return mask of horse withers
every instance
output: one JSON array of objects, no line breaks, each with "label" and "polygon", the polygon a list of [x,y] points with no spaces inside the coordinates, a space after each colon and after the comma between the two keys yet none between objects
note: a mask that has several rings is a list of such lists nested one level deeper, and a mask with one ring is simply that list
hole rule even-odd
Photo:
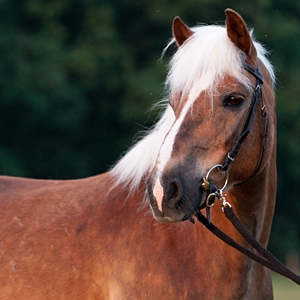
[{"label": "horse withers", "polygon": [[[77,180],[41,180],[7,177],[0,178],[1,231],[0,242],[0,299],[15,300],[56,299],[118,299],[164,299],[168,300],[193,299],[273,299],[271,276],[269,271],[226,245],[215,237],[200,223],[195,225],[185,220],[193,218],[194,214],[205,206],[205,194],[202,184],[209,171],[209,182],[219,189],[224,186],[224,193],[240,219],[262,245],[267,246],[274,210],[276,186],[275,144],[276,138],[275,98],[273,88],[275,77],[264,48],[253,39],[240,15],[228,8],[226,12],[226,26],[201,26],[190,28],[178,18],[173,19],[173,37],[178,49],[170,61],[170,68],[166,81],[169,95],[165,105],[165,110],[155,127],[128,152],[109,172],[98,176]],[[243,245],[248,247],[223,214],[221,207],[222,203],[217,201],[211,211],[211,217],[214,223]],[[262,94],[253,108],[253,101],[257,88],[256,70],[260,70],[263,77]],[[249,118],[249,132],[233,158],[232,151],[240,138],[243,126]],[[231,162],[224,171],[224,162]],[[266,110],[268,122],[266,127]]]}]

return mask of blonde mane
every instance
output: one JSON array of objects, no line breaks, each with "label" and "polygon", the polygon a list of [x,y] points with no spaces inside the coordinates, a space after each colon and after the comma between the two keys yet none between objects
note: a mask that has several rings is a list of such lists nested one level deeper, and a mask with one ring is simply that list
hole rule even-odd
[{"label": "blonde mane", "polygon": [[[165,84],[170,99],[177,99],[181,95],[179,99],[183,99],[196,86],[206,86],[210,93],[214,94],[214,90],[224,75],[229,74],[248,88],[252,88],[251,82],[244,72],[242,67],[245,56],[240,50],[235,47],[228,37],[225,27],[213,25],[214,26],[200,26],[192,28],[194,33],[177,51],[170,60],[169,70]],[[174,122],[175,118],[173,111],[170,106],[166,103],[164,113],[154,128],[126,153],[111,170],[111,174],[116,178],[117,184],[122,183],[126,184],[133,191],[138,187],[143,177],[150,172],[154,168],[160,149],[167,134]],[[275,77],[272,66],[266,57],[267,52],[262,45],[254,41],[258,56],[267,69],[274,85]],[[175,41],[173,39],[164,51]],[[199,95],[201,90],[197,91]]]}]

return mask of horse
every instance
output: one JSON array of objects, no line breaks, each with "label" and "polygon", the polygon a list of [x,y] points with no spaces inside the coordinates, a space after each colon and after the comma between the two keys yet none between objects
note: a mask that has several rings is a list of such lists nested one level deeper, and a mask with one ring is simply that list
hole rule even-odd
[{"label": "horse", "polygon": [[[167,94],[162,112],[156,124],[105,174],[74,180],[50,180],[18,178],[3,175],[0,180],[1,229],[0,248],[0,299],[20,300],[55,299],[95,299],[99,300],[156,299],[166,300],[197,299],[273,299],[271,274],[269,270],[234,250],[214,236],[201,223],[191,224],[197,211],[204,209],[207,198],[202,183],[202,178],[208,178],[209,182],[221,191],[245,226],[263,246],[267,246],[274,211],[276,187],[276,127],[274,86],[275,82],[274,72],[264,47],[254,40],[242,17],[232,9],[226,9],[226,25],[204,25],[189,28],[178,16],[173,21],[173,39],[167,47],[174,45],[178,48],[171,58],[165,85]],[[225,217],[222,211],[222,203],[217,199],[209,211],[212,222],[245,247],[250,248]],[[249,132],[235,153],[230,152],[239,138],[241,130],[250,109],[252,109]],[[263,75],[263,82],[257,104],[257,109],[253,109],[252,100],[258,89],[257,81],[262,79]],[[228,162],[226,171],[223,161]]]}]

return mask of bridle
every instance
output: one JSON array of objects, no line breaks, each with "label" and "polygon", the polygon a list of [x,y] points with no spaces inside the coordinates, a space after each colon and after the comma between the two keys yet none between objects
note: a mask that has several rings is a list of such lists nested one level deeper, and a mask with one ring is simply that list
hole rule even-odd
[{"label": "bridle", "polygon": [[244,63],[243,67],[246,70],[256,78],[256,84],[251,102],[246,119],[243,126],[241,133],[238,138],[232,149],[228,154],[227,157],[222,165],[221,170],[223,171],[227,171],[231,163],[232,163],[242,144],[245,140],[249,133],[252,135],[253,124],[259,100],[261,99],[262,103],[261,113],[263,117],[264,126],[263,141],[263,146],[262,148],[259,162],[254,172],[249,179],[245,180],[248,181],[254,177],[260,168],[263,158],[266,145],[267,138],[268,132],[268,116],[266,106],[263,100],[262,93],[262,86],[264,79],[261,73],[260,66],[257,61],[257,69],[254,69],[249,63]]},{"label": "bridle", "polygon": [[[204,192],[205,202],[201,205],[201,200],[203,196],[198,195],[189,210],[184,217],[183,220],[190,219],[191,222],[193,220],[190,216],[194,215],[196,211],[200,210],[206,207],[208,219],[210,223],[210,209],[214,204],[216,199],[224,200],[223,190],[225,189],[228,181],[228,169],[230,165],[234,160],[239,150],[249,133],[252,135],[253,124],[260,98],[262,103],[261,114],[263,118],[264,126],[264,131],[262,135],[262,144],[259,161],[254,171],[250,177],[244,181],[234,185],[240,185],[252,179],[258,172],[262,163],[267,142],[268,130],[268,116],[267,109],[262,96],[262,86],[264,79],[258,61],[257,62],[257,70],[248,63],[244,61],[243,68],[256,78],[256,82],[253,94],[246,118],[240,134],[230,152],[228,152],[227,156],[222,164],[218,164],[212,167],[201,181],[201,188]],[[221,173],[225,174],[226,178],[224,186],[220,189],[217,189],[216,186],[208,181],[209,175],[215,168]]]},{"label": "bridle", "polygon": [[[264,80],[259,63],[257,60],[257,70],[248,63],[244,61],[243,68],[256,78],[256,82],[253,94],[246,118],[240,134],[230,152],[228,152],[227,156],[222,164],[215,165],[207,173],[206,177],[202,178],[201,187],[204,191],[206,197],[205,203],[200,208],[201,210],[205,206],[207,210],[208,221],[210,222],[210,209],[214,204],[216,197],[225,203],[226,202],[222,191],[226,188],[228,180],[228,169],[249,133],[252,135],[254,119],[255,117],[258,104],[261,98],[262,106],[260,111],[263,118],[264,127],[264,131],[262,134],[262,144],[259,161],[252,175],[247,179],[234,185],[234,186],[243,184],[251,180],[259,171],[262,164],[267,143],[268,131],[268,115],[267,108],[264,102],[262,94],[262,87]],[[220,189],[217,189],[214,184],[209,184],[209,175],[215,168],[221,173],[225,174],[226,177],[224,186]]]},{"label": "bridle", "polygon": [[[268,131],[268,115],[266,106],[263,100],[262,91],[262,85],[264,80],[260,68],[258,61],[257,63],[257,69],[253,68],[250,64],[245,63],[243,67],[256,78],[256,85],[246,119],[241,132],[234,145],[222,164],[218,164],[212,167],[204,178],[202,178],[200,187],[203,191],[205,196],[205,202],[200,206],[201,199],[200,196],[194,201],[191,208],[184,218],[189,220],[193,223],[195,222],[191,215],[195,215],[198,220],[214,234],[226,243],[255,261],[272,270],[292,280],[300,286],[300,277],[288,269],[257,241],[253,236],[239,220],[235,214],[230,204],[226,200],[226,196],[223,192],[227,185],[228,181],[228,168],[233,161],[239,150],[249,133],[252,135],[252,131],[254,119],[259,101],[261,98],[262,105],[261,112],[264,124],[263,141],[260,157],[257,165],[252,175],[244,181],[235,185],[240,185],[252,179],[258,172],[262,164],[267,141]],[[226,216],[245,240],[257,251],[257,253],[250,250],[239,244],[211,223],[210,216],[210,209],[218,198],[222,203],[222,210]],[[223,187],[219,188],[209,181],[210,175],[215,169],[225,175],[225,181]],[[200,211],[206,206],[206,218]]]}]

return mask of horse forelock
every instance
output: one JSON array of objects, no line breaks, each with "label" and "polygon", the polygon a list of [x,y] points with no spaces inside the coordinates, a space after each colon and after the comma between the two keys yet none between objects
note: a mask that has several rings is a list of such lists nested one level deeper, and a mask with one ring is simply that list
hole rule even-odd
[{"label": "horse forelock", "polygon": [[[183,99],[190,99],[189,102],[193,101],[191,94],[198,95],[204,90],[210,94],[212,99],[219,82],[224,76],[229,75],[234,78],[250,90],[253,88],[251,77],[243,71],[243,63],[245,59],[245,55],[233,45],[227,35],[225,27],[213,25],[214,26],[200,26],[192,28],[194,33],[177,51],[170,60],[169,70],[165,84],[169,99],[172,101],[183,101]],[[139,186],[142,179],[147,174],[152,171],[157,162],[157,159],[166,136],[175,122],[175,116],[171,107],[164,101],[165,110],[157,124],[137,143],[119,161],[111,170],[111,174],[116,178],[116,185],[121,184],[125,184],[131,192],[135,191]],[[263,46],[253,40],[256,49],[258,57],[265,66],[269,73],[273,86],[275,83],[275,75],[271,64],[266,57],[267,52]],[[174,41],[173,39],[166,48],[168,48]],[[184,105],[191,106],[191,102]]]}]

